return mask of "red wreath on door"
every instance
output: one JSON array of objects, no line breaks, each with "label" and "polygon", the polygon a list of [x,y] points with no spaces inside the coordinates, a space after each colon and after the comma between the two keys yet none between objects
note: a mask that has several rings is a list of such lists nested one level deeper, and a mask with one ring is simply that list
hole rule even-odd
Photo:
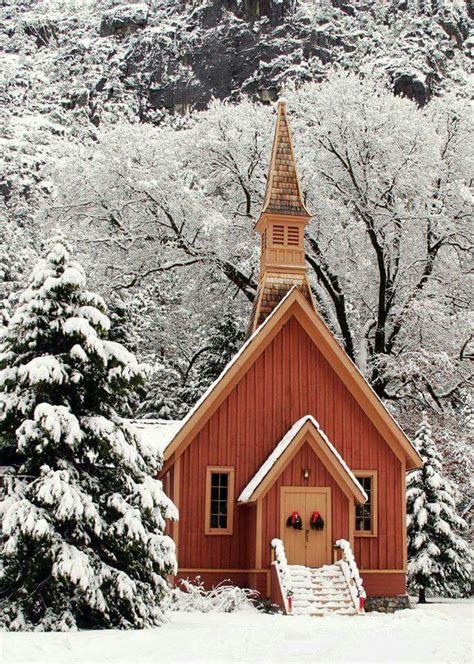
[{"label": "red wreath on door", "polygon": [[316,530],[323,530],[324,526],[324,521],[319,511],[314,511],[311,516],[310,521],[310,525],[311,529]]},{"label": "red wreath on door", "polygon": [[293,527],[294,529],[301,530],[303,525],[302,520],[300,514],[296,511],[294,511],[288,518],[286,523],[287,527]]}]

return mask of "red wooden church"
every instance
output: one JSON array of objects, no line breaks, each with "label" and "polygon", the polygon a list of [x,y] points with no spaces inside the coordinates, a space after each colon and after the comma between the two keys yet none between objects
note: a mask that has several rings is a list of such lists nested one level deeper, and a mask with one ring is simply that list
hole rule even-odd
[{"label": "red wooden church", "polygon": [[[178,578],[200,577],[209,585],[228,578],[240,586],[253,588],[288,607],[287,599],[280,595],[293,592],[296,606],[299,588],[329,588],[316,579],[318,573],[341,587],[344,576],[335,563],[342,555],[335,542],[343,540],[350,544],[368,597],[394,597],[406,594],[405,474],[422,463],[415,449],[332,334],[316,310],[305,268],[304,231],[310,217],[302,198],[284,102],[280,103],[265,197],[256,230],[262,235],[259,285],[244,346],[183,421],[175,426],[166,446],[163,476],[168,491],[180,511],[180,521],[172,526],[179,564]],[[288,564],[284,586],[285,567],[271,566],[276,554],[281,560],[284,549]],[[270,543],[277,538],[284,543],[275,550]],[[357,584],[349,573],[346,585]]]}]

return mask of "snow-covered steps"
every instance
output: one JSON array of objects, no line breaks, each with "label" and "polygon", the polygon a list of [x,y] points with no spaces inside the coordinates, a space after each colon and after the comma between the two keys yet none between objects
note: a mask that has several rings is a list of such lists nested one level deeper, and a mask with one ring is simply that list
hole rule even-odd
[{"label": "snow-covered steps", "polygon": [[351,594],[346,576],[341,561],[332,565],[328,565],[318,568],[311,568],[295,565],[287,565],[293,593],[292,602],[292,614],[297,615],[307,615],[324,616],[332,613],[342,615],[354,615],[358,613]]}]

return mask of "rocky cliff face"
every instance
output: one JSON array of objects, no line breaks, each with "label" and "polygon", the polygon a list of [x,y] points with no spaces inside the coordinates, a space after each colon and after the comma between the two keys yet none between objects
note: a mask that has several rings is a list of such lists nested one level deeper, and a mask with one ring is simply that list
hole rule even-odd
[{"label": "rocky cliff face", "polygon": [[[111,3],[108,9],[99,9],[96,3],[66,6],[64,2],[11,1],[3,9],[2,47],[14,68],[7,84],[7,104],[18,87],[23,88],[25,101],[45,98],[50,83],[56,83],[58,88],[50,101],[67,110],[84,109],[90,121],[97,125],[113,102],[116,113],[138,114],[141,120],[159,121],[163,112],[182,113],[187,110],[204,108],[212,97],[234,100],[248,94],[265,102],[274,100],[287,83],[319,79],[333,66],[360,71],[376,70],[389,77],[396,92],[406,95],[422,104],[444,87],[463,86],[470,46],[468,5],[459,0],[252,0],[189,0],[185,2]],[[43,87],[38,88],[37,75],[28,71],[28,63],[43,71]]]},{"label": "rocky cliff face", "polygon": [[44,199],[48,185],[41,176],[43,166],[52,160],[51,151],[63,150],[68,141],[82,143],[96,140],[98,129],[120,121],[160,123],[165,118],[179,125],[188,112],[205,108],[212,98],[236,100],[246,95],[265,103],[275,100],[287,85],[322,79],[335,67],[360,72],[378,72],[389,80],[395,91],[423,105],[434,95],[451,88],[465,95],[471,44],[469,6],[461,0],[187,0],[150,0],[136,3],[57,0],[5,0],[0,13],[0,47],[2,51],[3,84],[0,94],[5,113],[2,134],[3,159],[0,191],[9,216],[21,221],[30,217],[39,190]]},{"label": "rocky cliff face", "polygon": [[[284,84],[321,78],[333,66],[360,70],[376,68],[389,77],[396,91],[422,104],[453,78],[458,79],[468,52],[469,21],[465,7],[441,2],[386,2],[351,0],[335,0],[324,2],[299,2],[295,0],[239,1],[219,2],[215,1],[186,3],[180,12],[175,11],[167,16],[167,24],[156,24],[153,15],[149,14],[147,25],[131,39],[125,55],[123,72],[125,80],[134,81],[151,110],[164,108],[177,112],[191,108],[204,108],[212,97],[236,99],[244,93],[266,101],[275,99]],[[130,26],[134,30],[135,22],[131,5]]]}]

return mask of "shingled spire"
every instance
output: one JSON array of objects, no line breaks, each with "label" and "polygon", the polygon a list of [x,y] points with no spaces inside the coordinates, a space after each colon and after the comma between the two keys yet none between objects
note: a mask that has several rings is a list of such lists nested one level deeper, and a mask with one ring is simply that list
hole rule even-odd
[{"label": "shingled spire", "polygon": [[255,228],[261,235],[261,252],[259,285],[247,332],[248,337],[261,324],[293,286],[297,286],[314,307],[306,271],[304,245],[304,230],[310,219],[310,215],[304,204],[298,177],[291,136],[286,113],[285,102],[279,101],[278,112],[266,190],[262,211]]},{"label": "shingled spire", "polygon": [[264,202],[257,230],[263,215],[270,213],[277,214],[302,216],[309,219],[311,216],[304,205],[299,182],[291,137],[286,112],[286,105],[285,101],[278,101],[278,113],[273,144]]}]

